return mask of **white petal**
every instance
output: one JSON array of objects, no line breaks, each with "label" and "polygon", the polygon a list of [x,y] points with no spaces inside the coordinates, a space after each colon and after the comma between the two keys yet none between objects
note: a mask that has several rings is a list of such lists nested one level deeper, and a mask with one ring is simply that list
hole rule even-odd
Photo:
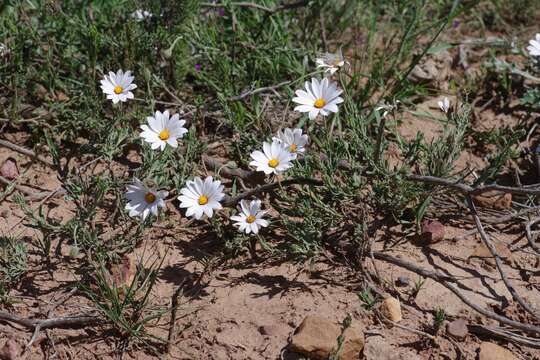
[{"label": "white petal", "polygon": [[299,105],[294,108],[294,111],[305,112],[310,112],[314,110],[316,110],[317,109],[312,106],[314,105]]}]

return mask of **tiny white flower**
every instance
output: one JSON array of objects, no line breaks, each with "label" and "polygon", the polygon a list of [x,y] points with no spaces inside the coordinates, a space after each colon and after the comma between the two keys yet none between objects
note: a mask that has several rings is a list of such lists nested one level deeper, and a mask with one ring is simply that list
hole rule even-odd
[{"label": "tiny white flower", "polygon": [[527,48],[528,51],[531,56],[540,56],[540,33],[538,33],[535,35],[535,39],[533,39],[529,41],[529,45]]},{"label": "tiny white flower", "polygon": [[159,148],[163,151],[168,144],[174,148],[178,146],[177,139],[182,138],[188,131],[184,126],[186,122],[185,120],[180,120],[178,114],[174,114],[171,118],[168,111],[162,112],[156,111],[154,116],[147,117],[148,125],[140,125],[143,131],[140,135],[145,141],[151,144],[151,148],[155,149]]},{"label": "tiny white flower", "polygon": [[326,53],[322,55],[316,59],[317,68],[322,68],[326,71],[324,72],[328,72],[332,75],[342,67],[344,66],[346,62],[342,54],[341,50],[335,54],[331,53]]},{"label": "tiny white flower", "polygon": [[316,78],[312,78],[311,83],[307,81],[305,83],[305,90],[296,90],[296,95],[298,95],[291,100],[301,105],[296,106],[294,110],[301,112],[308,112],[310,120],[314,120],[318,115],[327,116],[332,112],[337,113],[338,111],[338,105],[344,101],[339,95],[343,92],[338,89],[336,83],[332,82],[327,77],[320,81]]},{"label": "tiny white flower", "polygon": [[439,100],[438,105],[441,111],[445,113],[449,113],[448,112],[450,108],[450,102],[448,98],[446,97],[445,97],[440,101]]},{"label": "tiny white flower", "polygon": [[180,190],[181,195],[177,198],[181,202],[180,207],[183,208],[187,208],[186,216],[190,217],[193,216],[199,221],[202,217],[204,213],[210,218],[213,216],[214,210],[222,209],[220,202],[225,195],[223,192],[224,187],[219,180],[214,180],[210,175],[203,181],[200,177],[196,177],[191,181],[187,181],[186,186]]},{"label": "tiny white flower", "polygon": [[126,204],[125,209],[129,211],[129,216],[134,217],[140,216],[143,222],[150,213],[156,216],[158,215],[158,208],[160,207],[164,208],[165,204],[164,200],[168,195],[168,191],[157,191],[147,187],[139,180],[135,178],[132,184],[127,186],[126,198],[128,199],[128,204]]},{"label": "tiny white flower", "polygon": [[384,110],[382,117],[383,118],[387,116],[389,112],[395,111],[398,107],[400,102],[399,100],[395,100],[393,104],[390,104],[384,101],[378,105],[375,109],[375,111],[380,112],[378,111]]},{"label": "tiny white flower", "polygon": [[109,74],[104,76],[104,79],[101,80],[101,86],[103,93],[107,95],[107,99],[110,99],[115,104],[120,101],[125,103],[128,99],[132,99],[135,97],[131,91],[137,88],[137,85],[133,83],[134,78],[131,74],[131,71],[126,71],[125,74],[122,70],[118,70],[116,74],[113,72],[109,72]]},{"label": "tiny white flower", "polygon": [[234,226],[238,227],[240,232],[244,232],[247,234],[251,233],[256,234],[259,232],[259,227],[266,227],[270,224],[268,221],[262,218],[267,212],[261,209],[261,200],[256,199],[249,202],[245,200],[241,200],[240,205],[240,215],[231,216],[231,220],[235,221]]},{"label": "tiny white flower", "polygon": [[256,167],[256,171],[261,171],[268,175],[273,173],[278,175],[285,171],[293,166],[291,162],[293,157],[282,142],[274,141],[272,143],[264,142],[262,152],[258,150],[252,152],[250,156],[253,160],[250,162],[250,166]]},{"label": "tiny white flower", "polygon": [[141,21],[154,15],[149,12],[145,10],[139,9],[137,10],[131,14],[132,18],[136,19],[137,21]]},{"label": "tiny white flower", "polygon": [[294,129],[286,128],[286,129],[278,131],[277,136],[273,137],[273,141],[280,142],[285,146],[287,150],[291,153],[292,159],[296,159],[298,155],[305,153],[305,147],[309,140],[308,134],[302,134],[302,129]]}]

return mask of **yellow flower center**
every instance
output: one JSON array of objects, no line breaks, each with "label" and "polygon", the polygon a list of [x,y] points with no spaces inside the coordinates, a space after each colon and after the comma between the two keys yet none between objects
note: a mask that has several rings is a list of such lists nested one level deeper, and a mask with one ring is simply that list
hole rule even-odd
[{"label": "yellow flower center", "polygon": [[255,222],[256,218],[255,216],[251,215],[250,215],[246,217],[246,222],[250,224],[254,222]]},{"label": "yellow flower center", "polygon": [[293,144],[290,145],[289,149],[291,153],[293,153],[297,151],[297,145],[293,143]]},{"label": "yellow flower center", "polygon": [[268,162],[268,166],[272,168],[274,168],[278,166],[279,164],[279,160],[275,159],[270,159]]},{"label": "yellow flower center", "polygon": [[149,204],[153,203],[156,199],[156,196],[152,193],[150,192],[146,194],[144,198],[147,203]]},{"label": "yellow flower center", "polygon": [[319,109],[324,107],[326,105],[326,101],[324,99],[320,98],[316,100],[315,101],[314,106]]},{"label": "yellow flower center", "polygon": [[114,92],[117,94],[119,94],[123,92],[123,88],[122,87],[117,85],[116,87],[115,85]]},{"label": "yellow flower center", "polygon": [[166,129],[165,129],[161,131],[158,136],[160,139],[164,141],[169,139],[170,135],[169,131]]},{"label": "yellow flower center", "polygon": [[208,203],[208,197],[204,195],[200,195],[198,201],[199,205],[204,205]]}]

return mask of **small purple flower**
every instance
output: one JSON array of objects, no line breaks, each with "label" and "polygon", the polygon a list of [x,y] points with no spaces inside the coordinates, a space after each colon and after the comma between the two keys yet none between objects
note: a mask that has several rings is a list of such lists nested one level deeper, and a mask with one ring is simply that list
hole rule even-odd
[{"label": "small purple flower", "polygon": [[223,7],[219,7],[221,8],[218,8],[217,12],[218,16],[223,17],[225,16],[225,9]]},{"label": "small purple flower", "polygon": [[198,63],[193,67],[195,67],[195,71],[200,72],[202,69],[202,65]]},{"label": "small purple flower", "polygon": [[452,23],[452,28],[456,29],[460,24],[460,21],[458,20],[454,20]]}]

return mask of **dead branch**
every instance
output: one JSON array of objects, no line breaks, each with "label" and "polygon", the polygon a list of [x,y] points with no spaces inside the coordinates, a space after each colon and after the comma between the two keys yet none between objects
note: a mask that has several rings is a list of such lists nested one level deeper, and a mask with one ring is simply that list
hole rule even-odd
[{"label": "dead branch", "polygon": [[[528,188],[520,187],[514,187],[502,186],[494,184],[474,187],[461,183],[437,177],[417,175],[412,174],[407,176],[408,180],[421,182],[435,185],[448,187],[463,193],[467,198],[468,206],[472,213],[476,224],[477,229],[480,233],[480,227],[483,228],[472,199],[472,195],[480,194],[489,191],[499,191],[505,193],[524,195],[540,195],[540,188],[540,184],[537,185],[539,188],[533,187]],[[521,216],[531,212],[538,211],[537,207],[523,210],[516,214],[512,214],[506,217],[498,218],[497,223],[503,222],[518,216]],[[540,248],[533,240],[530,228],[534,223],[529,223],[526,227],[526,232],[529,243],[533,249],[538,255]],[[537,315],[533,314],[536,318],[540,318]],[[516,300],[521,304],[521,300]],[[492,222],[490,218],[488,222]],[[490,247],[487,248],[491,251]],[[492,247],[494,251],[496,249]],[[506,282],[504,278],[502,280]]]},{"label": "dead branch", "polygon": [[495,260],[495,264],[506,287],[510,293],[513,299],[519,303],[521,307],[537,319],[540,320],[540,317],[535,310],[520,297],[516,290],[507,278],[506,274],[503,269],[502,261],[495,247],[491,241],[489,237],[485,231],[480,219],[477,213],[474,203],[470,194],[467,194],[467,202],[481,239],[484,244],[488,249]]},{"label": "dead branch", "polygon": [[484,223],[493,224],[499,224],[507,222],[516,218],[522,217],[531,213],[538,212],[540,211],[540,207],[538,206],[537,206],[529,208],[521,209],[515,213],[506,215],[505,216],[497,217],[483,218]]},{"label": "dead branch", "polygon": [[230,167],[218,159],[203,155],[202,160],[205,166],[209,168],[223,176],[227,178],[233,178],[237,177],[246,180],[252,178],[256,176],[256,172],[242,169],[237,167]]},{"label": "dead branch", "polygon": [[503,328],[497,327],[493,327],[477,324],[468,325],[468,329],[474,334],[479,335],[485,335],[497,338],[518,344],[534,348],[540,348],[540,340],[535,339],[520,335],[509,331]]},{"label": "dead branch", "polygon": [[540,255],[540,247],[535,241],[532,234],[531,227],[539,222],[540,222],[540,218],[536,218],[526,223],[525,228],[526,232],[526,236],[528,240],[528,242],[531,247],[536,253],[539,257]]},{"label": "dead branch", "polygon": [[176,334],[175,335],[176,329],[176,316],[178,305],[178,301],[181,294],[186,281],[185,281],[177,288],[173,294],[171,302],[171,315],[168,334],[167,343],[167,354],[170,354],[172,347]]},{"label": "dead branch", "polygon": [[44,157],[35,153],[34,151],[23,147],[12,143],[6,140],[4,140],[0,139],[0,146],[2,146],[10,149],[30,157],[34,158],[47,165],[54,168],[54,164],[50,161]]},{"label": "dead branch", "polygon": [[322,186],[324,183],[320,180],[315,179],[311,178],[295,178],[282,181],[278,181],[271,183],[259,186],[251,190],[246,191],[235,196],[226,198],[221,204],[225,207],[231,207],[235,205],[242,200],[263,192],[268,192],[281,187],[285,187],[293,185],[301,185]]},{"label": "dead branch", "polygon": [[56,194],[65,194],[65,190],[61,188],[50,191],[35,192],[30,190],[23,186],[19,185],[14,182],[12,182],[5,178],[0,175],[0,182],[8,187],[14,184],[14,189],[18,191],[27,196],[27,200],[34,201],[38,201],[52,196]]},{"label": "dead branch", "polygon": [[505,193],[510,193],[516,195],[540,195],[540,183],[537,188],[510,187],[493,184],[474,187],[461,183],[437,177],[411,174],[407,176],[407,180],[415,181],[448,187],[461,192],[464,194],[472,195],[476,195],[490,191],[499,191]]},{"label": "dead branch", "polygon": [[64,328],[77,327],[96,324],[102,321],[101,317],[93,315],[86,315],[63,317],[44,319],[29,319],[20,317],[20,316],[3,311],[0,311],[0,321],[10,322],[18,324],[31,329],[36,329],[38,326],[40,329],[55,328]]},{"label": "dead branch", "polygon": [[230,97],[226,100],[231,101],[238,101],[250,96],[260,93],[269,91],[273,91],[283,86],[287,85],[291,83],[291,81],[285,81],[278,84],[270,86],[264,87],[259,88],[248,91],[236,96]]},{"label": "dead branch", "polygon": [[[184,294],[184,289],[190,281],[191,279],[188,277],[183,280],[181,284],[177,287],[172,296],[171,303],[171,314],[168,334],[167,341],[167,355],[170,355],[171,351],[176,335],[176,320],[177,320],[176,316],[179,305],[179,301],[180,297]],[[201,279],[199,276],[199,281]]]},{"label": "dead branch", "polygon": [[[222,176],[228,178],[239,178],[243,180],[255,180],[261,175],[260,179],[264,179],[263,173],[249,170],[245,170],[235,166],[230,166],[219,159],[205,155],[203,155],[202,158],[203,164],[208,168]],[[341,160],[336,164],[339,169],[348,171],[352,168],[350,164],[345,160]],[[322,153],[318,155],[321,162],[328,162],[329,160],[328,156]],[[298,159],[297,161],[302,161],[302,159]]]},{"label": "dead branch", "polygon": [[[264,11],[270,14],[273,14],[280,11],[284,10],[297,8],[305,6],[309,3],[309,0],[302,0],[297,2],[288,4],[282,4],[271,8],[260,5],[256,3],[248,2],[231,2],[230,5],[237,7],[251,8]],[[201,6],[215,8],[224,7],[228,6],[226,4],[216,3],[202,3]]]},{"label": "dead branch", "polygon": [[[540,327],[519,322],[498,314],[489,310],[483,308],[477,305],[467,298],[459,289],[460,282],[450,277],[437,272],[424,269],[411,263],[382,252],[374,252],[373,254],[375,258],[401,267],[413,272],[421,276],[430,278],[436,281],[451,291],[467,305],[479,313],[487,317],[495,320],[501,323],[532,334],[540,334]],[[530,338],[526,338],[532,341],[535,341]],[[458,283],[458,286],[453,285]]]}]

